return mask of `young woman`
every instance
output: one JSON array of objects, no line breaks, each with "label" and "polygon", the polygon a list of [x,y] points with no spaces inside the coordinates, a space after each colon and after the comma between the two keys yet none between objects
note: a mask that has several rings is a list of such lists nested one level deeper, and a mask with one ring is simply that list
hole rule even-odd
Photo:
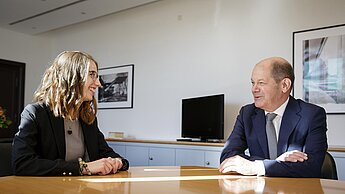
[{"label": "young woman", "polygon": [[12,160],[15,175],[73,175],[88,175],[95,174],[104,175],[117,172],[119,170],[127,170],[129,166],[128,161],[112,150],[107,144],[103,135],[98,128],[96,115],[97,111],[97,105],[94,96],[95,90],[101,85],[98,78],[98,63],[88,54],[77,51],[65,51],[58,55],[51,66],[47,69],[43,76],[41,83],[36,91],[34,95],[34,103],[26,106],[21,115],[21,122],[19,126],[19,132],[15,135],[13,143]]}]

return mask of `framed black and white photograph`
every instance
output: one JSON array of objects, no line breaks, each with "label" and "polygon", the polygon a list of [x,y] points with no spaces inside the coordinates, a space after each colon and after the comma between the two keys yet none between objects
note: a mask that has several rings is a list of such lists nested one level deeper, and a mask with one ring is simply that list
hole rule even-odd
[{"label": "framed black and white photograph", "polygon": [[332,114],[345,114],[345,24],[341,25],[331,26],[306,30],[293,32],[293,63],[295,74],[294,97],[303,99],[305,101],[324,107],[327,113]]},{"label": "framed black and white photograph", "polygon": [[97,100],[98,105],[98,109],[116,109],[133,108],[133,94],[134,72],[134,64],[126,65],[104,68],[99,68],[99,79],[102,86],[98,88],[95,95]]}]

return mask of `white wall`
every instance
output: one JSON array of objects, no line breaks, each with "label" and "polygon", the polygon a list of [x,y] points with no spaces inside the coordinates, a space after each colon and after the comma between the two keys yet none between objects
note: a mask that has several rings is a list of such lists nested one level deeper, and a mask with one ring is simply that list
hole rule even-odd
[{"label": "white wall", "polygon": [[51,40],[43,37],[36,37],[15,32],[0,28],[0,58],[2,59],[26,63],[25,70],[25,96],[24,103],[27,104],[32,102],[33,93],[37,88],[44,70],[48,67],[52,52],[51,47]]},{"label": "white wall", "polygon": [[[250,76],[253,65],[261,59],[271,56],[281,56],[291,61],[292,57],[292,32],[300,30],[345,23],[345,1],[341,0],[260,0],[165,0],[154,3],[48,33],[43,36],[51,37],[54,56],[63,50],[82,50],[90,53],[97,59],[101,67],[107,67],[135,63],[134,90],[134,109],[123,109],[101,110],[98,115],[100,128],[106,134],[110,131],[125,131],[125,136],[141,139],[174,139],[180,137],[181,98],[192,97],[220,93],[226,93],[225,137],[230,134],[239,109],[242,105],[253,102],[250,90]],[[343,140],[345,133],[343,128],[345,115],[328,115],[329,131],[329,144],[334,145],[344,145]],[[30,88],[37,87],[38,76],[31,77],[33,86],[28,83]]]}]

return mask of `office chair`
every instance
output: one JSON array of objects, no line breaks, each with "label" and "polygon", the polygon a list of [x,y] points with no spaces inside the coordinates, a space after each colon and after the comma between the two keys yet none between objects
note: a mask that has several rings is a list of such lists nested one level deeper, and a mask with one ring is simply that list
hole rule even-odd
[{"label": "office chair", "polygon": [[329,179],[339,180],[338,179],[336,165],[335,161],[331,154],[328,152],[327,151],[325,157],[321,170],[321,174],[320,178]]},{"label": "office chair", "polygon": [[0,141],[0,177],[2,176],[6,176],[13,175],[12,165],[11,163],[11,159],[12,153],[11,155],[12,149],[12,138],[1,138]]}]

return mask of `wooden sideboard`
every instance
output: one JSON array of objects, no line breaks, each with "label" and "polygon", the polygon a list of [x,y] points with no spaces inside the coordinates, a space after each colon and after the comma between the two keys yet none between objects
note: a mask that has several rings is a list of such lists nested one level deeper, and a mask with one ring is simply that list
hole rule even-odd
[{"label": "wooden sideboard", "polygon": [[[162,144],[166,144],[181,145],[185,145],[204,146],[223,147],[225,143],[226,142],[218,142],[220,143],[214,142],[210,142],[184,141],[180,141],[156,140],[150,140],[132,139],[111,139],[109,138],[105,140],[109,142],[122,142],[139,143],[143,143]],[[341,146],[331,145],[328,149],[329,152],[345,152],[345,146]]]},{"label": "wooden sideboard", "polygon": [[[220,155],[224,145],[224,142],[220,143],[200,142],[176,141],[148,140],[126,139],[106,139],[111,147],[116,150],[119,154],[127,158],[132,166],[201,166],[219,168],[219,163]],[[328,150],[334,158],[336,162],[339,180],[345,180],[345,147],[337,146],[330,146]]]},{"label": "wooden sideboard", "polygon": [[127,139],[115,140],[107,139],[110,146],[114,149],[121,155],[127,158],[132,166],[199,166],[212,167],[217,168],[219,164],[220,155],[224,144],[222,143],[189,142],[181,141],[168,141],[146,140],[125,140]]}]

